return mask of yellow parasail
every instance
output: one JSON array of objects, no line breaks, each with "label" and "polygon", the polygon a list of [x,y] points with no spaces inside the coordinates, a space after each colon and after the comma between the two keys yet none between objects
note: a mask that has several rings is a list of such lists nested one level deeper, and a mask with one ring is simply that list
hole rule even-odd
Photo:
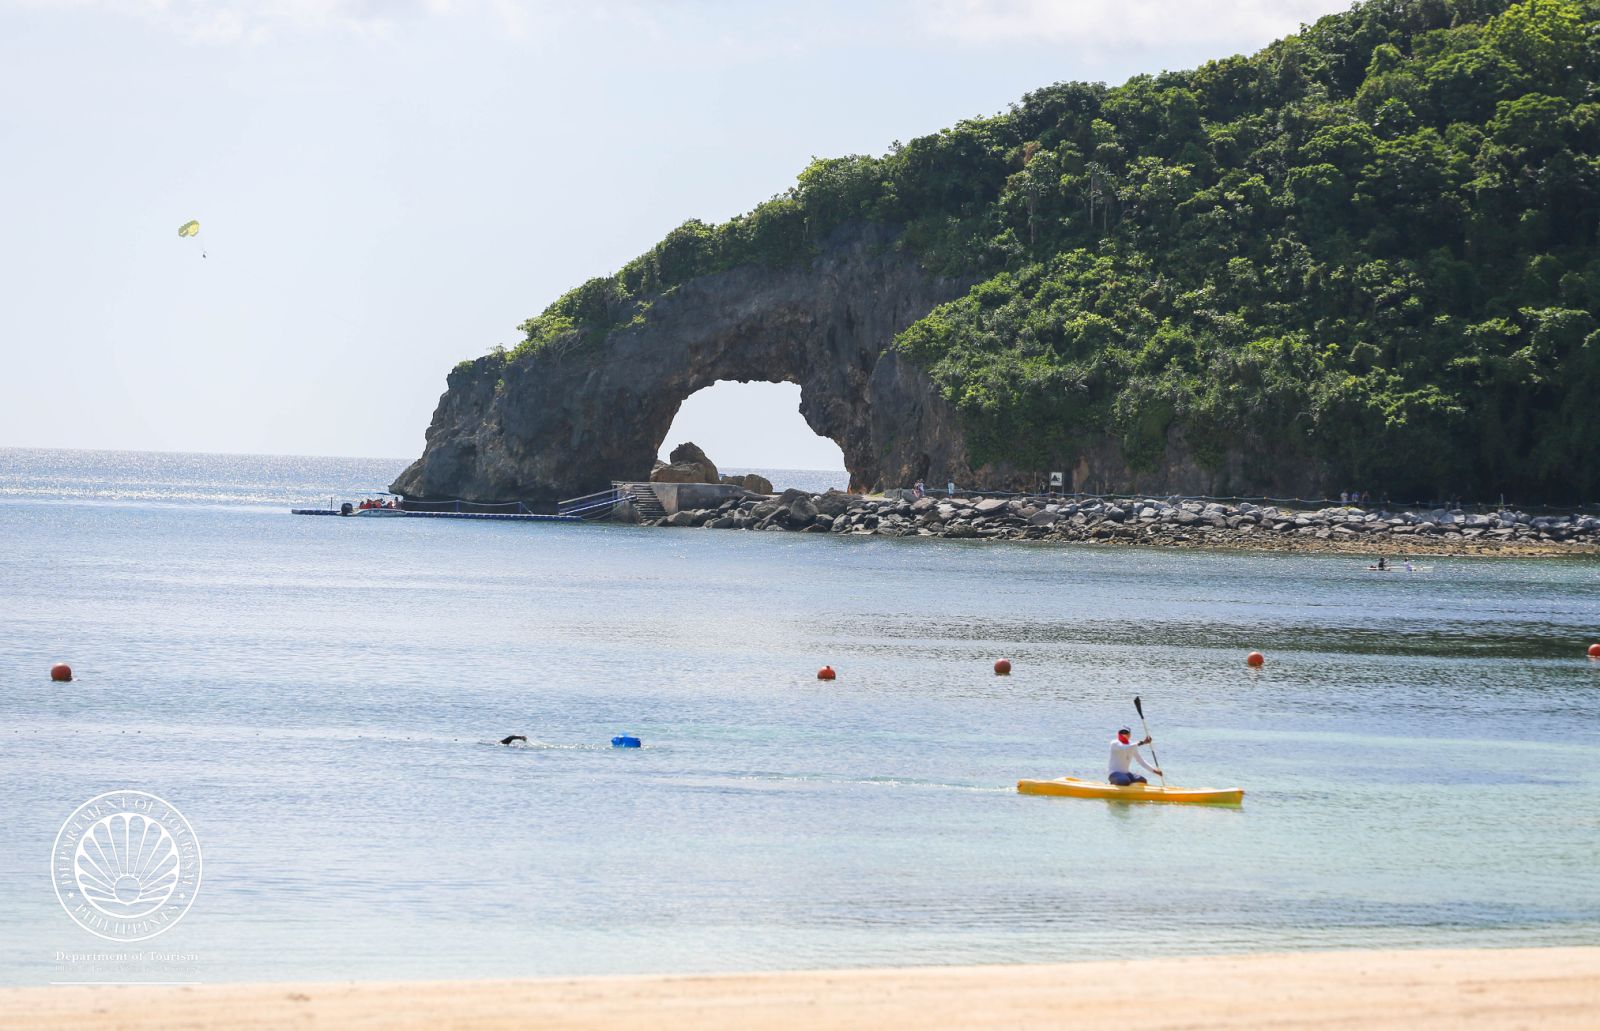
[{"label": "yellow parasail", "polygon": [[200,223],[196,220],[190,220],[178,228],[178,235],[181,237],[193,237],[198,234],[200,227]]}]

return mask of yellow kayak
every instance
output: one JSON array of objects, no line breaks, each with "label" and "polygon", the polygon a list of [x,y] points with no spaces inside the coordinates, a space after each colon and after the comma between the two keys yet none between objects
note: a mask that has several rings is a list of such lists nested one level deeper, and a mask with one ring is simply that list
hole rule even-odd
[{"label": "yellow kayak", "polygon": [[1152,802],[1233,805],[1241,804],[1244,792],[1242,788],[1213,789],[1182,788],[1138,784],[1118,786],[1102,781],[1087,781],[1072,777],[1064,777],[1053,780],[1018,780],[1017,787],[1018,793],[1132,802]]}]

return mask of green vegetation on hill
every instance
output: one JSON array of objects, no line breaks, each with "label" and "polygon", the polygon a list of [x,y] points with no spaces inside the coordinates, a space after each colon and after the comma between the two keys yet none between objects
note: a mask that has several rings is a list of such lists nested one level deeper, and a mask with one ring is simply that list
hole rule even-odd
[{"label": "green vegetation on hill", "polygon": [[1328,485],[1387,489],[1398,495],[1501,493],[1561,500],[1600,495],[1600,86],[1600,0],[1369,0],[1250,55],[1118,85],[1063,83],[1029,94],[1007,112],[915,140],[882,156],[815,160],[789,192],[719,227],[689,221],[614,276],[590,280],[520,327],[527,336],[514,354],[648,317],[649,299],[697,275],[754,262],[780,266],[805,257],[838,226],[866,221],[903,226],[901,240],[928,268],[977,282],[970,293],[914,323],[893,345],[921,364],[960,413],[973,459],[1034,471],[1060,466],[1079,447],[1116,438],[1135,466],[1154,466],[1174,431],[1202,465],[1241,451],[1312,464]]}]

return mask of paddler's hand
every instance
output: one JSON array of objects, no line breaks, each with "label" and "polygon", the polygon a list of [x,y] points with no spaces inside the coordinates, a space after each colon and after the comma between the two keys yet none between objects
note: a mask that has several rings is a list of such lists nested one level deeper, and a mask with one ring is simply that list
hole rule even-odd
[{"label": "paddler's hand", "polygon": [[1153,771],[1157,776],[1164,776],[1163,771],[1158,768]]},{"label": "paddler's hand", "polygon": [[1151,744],[1153,739],[1149,736],[1148,736],[1138,743],[1141,746],[1147,745]]}]

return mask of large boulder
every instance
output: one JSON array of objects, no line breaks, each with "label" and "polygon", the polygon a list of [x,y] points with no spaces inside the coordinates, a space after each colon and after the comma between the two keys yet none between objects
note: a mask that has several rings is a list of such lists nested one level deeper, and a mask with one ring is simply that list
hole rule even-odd
[{"label": "large boulder", "polygon": [[861,499],[856,495],[835,490],[830,490],[816,498],[816,506],[819,513],[831,516],[837,516],[851,509]]},{"label": "large boulder", "polygon": [[670,462],[665,464],[657,462],[650,475],[651,482],[690,483],[720,483],[720,478],[716,467],[700,448],[691,442],[686,442],[673,449],[669,456]]},{"label": "large boulder", "polygon": [[698,464],[704,467],[708,472],[708,479],[702,482],[718,482],[716,468],[704,451],[692,442],[685,442],[674,448],[669,455],[669,461],[673,464]]},{"label": "large boulder", "polygon": [[819,510],[808,495],[802,495],[793,500],[789,505],[786,521],[790,529],[801,529],[809,526],[817,520]]},{"label": "large boulder", "polygon": [[720,482],[728,485],[739,486],[754,493],[770,495],[774,492],[773,484],[766,478],[753,473],[739,475],[721,474]]},{"label": "large boulder", "polygon": [[700,478],[702,473],[697,467],[673,465],[657,461],[650,474],[650,481],[661,483],[698,483],[703,482]]}]

